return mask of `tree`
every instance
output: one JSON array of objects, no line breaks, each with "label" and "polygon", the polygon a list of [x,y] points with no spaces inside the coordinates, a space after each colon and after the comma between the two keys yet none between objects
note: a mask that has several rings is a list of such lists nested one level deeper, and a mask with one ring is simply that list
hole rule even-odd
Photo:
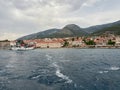
[{"label": "tree", "polygon": [[89,41],[84,40],[85,44],[88,45],[96,45],[96,44],[93,40],[89,40]]},{"label": "tree", "polygon": [[76,37],[77,41],[79,38],[80,37]]},{"label": "tree", "polygon": [[114,47],[115,43],[115,42],[110,39],[109,39],[107,44],[109,45],[113,45]]},{"label": "tree", "polygon": [[66,40],[64,40],[64,42],[63,47],[67,47],[69,44],[70,43]]},{"label": "tree", "polygon": [[75,41],[75,38],[72,38],[72,41]]}]

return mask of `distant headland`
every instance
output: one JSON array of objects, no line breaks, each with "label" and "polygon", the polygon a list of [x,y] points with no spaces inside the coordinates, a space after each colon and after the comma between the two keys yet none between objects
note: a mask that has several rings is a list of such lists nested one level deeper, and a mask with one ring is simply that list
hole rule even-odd
[{"label": "distant headland", "polygon": [[89,28],[81,28],[77,25],[73,24],[66,25],[64,28],[60,29],[52,29],[41,32],[40,32],[33,34],[22,37],[17,39],[13,41],[6,40],[0,41],[0,48],[2,49],[11,48],[11,47],[19,45],[19,47],[34,46],[36,48],[120,48],[120,21],[119,21],[111,23],[100,25],[88,27]]}]

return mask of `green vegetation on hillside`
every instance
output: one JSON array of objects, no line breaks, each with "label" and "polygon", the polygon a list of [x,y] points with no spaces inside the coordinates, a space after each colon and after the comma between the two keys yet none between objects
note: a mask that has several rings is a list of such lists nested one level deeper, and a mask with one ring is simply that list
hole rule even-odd
[{"label": "green vegetation on hillside", "polygon": [[96,43],[92,40],[87,40],[89,41],[84,40],[85,44],[88,45],[96,45]]},{"label": "green vegetation on hillside", "polygon": [[63,48],[64,47],[65,47],[69,46],[69,42],[66,40],[64,40]]},{"label": "green vegetation on hillside", "polygon": [[120,35],[120,25],[114,25],[116,26],[112,26],[101,30],[93,33],[92,35],[101,35],[105,33],[106,32],[108,32],[116,35]]},{"label": "green vegetation on hillside", "polygon": [[117,22],[106,24],[93,26],[86,28],[81,28],[77,25],[73,24],[66,25],[64,28],[60,29],[51,29],[41,32],[40,32],[33,34],[22,37],[17,40],[26,40],[33,39],[48,38],[58,38],[73,37],[80,37],[84,36],[82,37],[89,36],[95,36],[93,35],[97,36],[102,35],[106,32],[109,32],[116,35],[120,35],[120,21],[117,21]]},{"label": "green vegetation on hillside", "polygon": [[109,45],[113,45],[114,47],[115,43],[115,42],[110,39],[110,41],[109,39],[107,44]]}]

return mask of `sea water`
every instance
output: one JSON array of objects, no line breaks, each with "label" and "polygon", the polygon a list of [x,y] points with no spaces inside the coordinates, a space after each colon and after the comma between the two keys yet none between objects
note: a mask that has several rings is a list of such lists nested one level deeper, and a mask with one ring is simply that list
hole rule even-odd
[{"label": "sea water", "polygon": [[4,50],[0,50],[0,90],[120,90],[120,50],[118,49],[35,49],[37,50],[23,51],[16,51]]}]

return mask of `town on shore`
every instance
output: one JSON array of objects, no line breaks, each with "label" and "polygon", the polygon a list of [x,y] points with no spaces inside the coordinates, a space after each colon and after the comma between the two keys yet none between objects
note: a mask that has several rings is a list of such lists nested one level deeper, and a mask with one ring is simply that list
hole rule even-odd
[{"label": "town on shore", "polygon": [[109,33],[104,33],[103,35],[99,36],[90,36],[84,37],[86,36],[82,37],[75,37],[59,38],[47,38],[41,39],[25,40],[16,40],[12,41],[6,40],[0,41],[0,49],[10,49],[12,47],[17,46],[15,45],[20,46],[24,46],[22,47],[29,46],[27,47],[34,46],[36,48],[120,48],[120,37],[118,34],[117,36],[113,34]]}]

